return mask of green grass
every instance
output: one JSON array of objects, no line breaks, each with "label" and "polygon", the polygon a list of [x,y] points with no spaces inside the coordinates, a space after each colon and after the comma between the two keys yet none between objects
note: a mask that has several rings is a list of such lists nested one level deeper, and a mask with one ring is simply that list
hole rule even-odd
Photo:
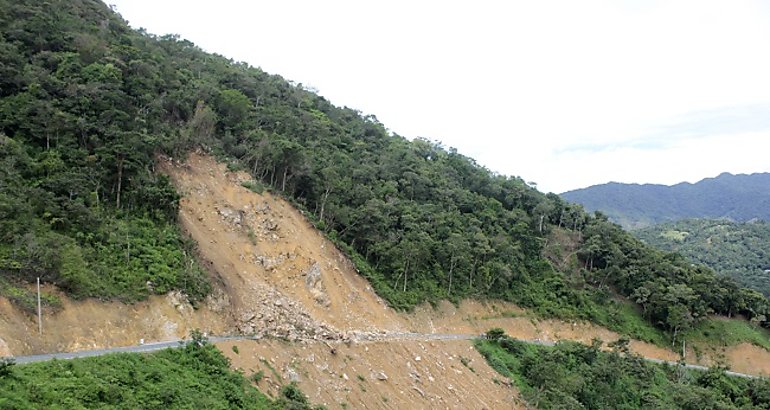
[{"label": "green grass", "polygon": [[[19,308],[28,313],[33,315],[37,313],[37,292],[29,289],[27,286],[21,286],[10,281],[4,278],[0,277],[0,295],[7,298]],[[41,292],[41,307],[47,311],[59,311],[62,307],[61,301],[58,296],[50,294],[46,292]]]},{"label": "green grass", "polygon": [[276,381],[282,381],[283,379],[282,377],[276,370],[267,360],[267,359],[262,358],[258,359],[269,369]]},{"label": "green grass", "polygon": [[605,304],[598,310],[596,315],[593,319],[594,322],[620,334],[634,339],[639,340],[663,347],[670,347],[670,338],[667,333],[658,328],[654,327],[650,322],[644,319],[637,306],[626,300],[610,300],[609,303]]},{"label": "green grass", "polygon": [[684,333],[682,337],[690,343],[702,344],[712,346],[714,345],[727,347],[736,345],[742,343],[750,343],[770,351],[770,331],[761,327],[744,320],[738,319],[711,318],[703,321],[698,324],[692,329]]},{"label": "green grass", "polygon": [[681,242],[689,236],[689,233],[684,231],[672,230],[668,230],[661,233],[661,237],[672,241]]},{"label": "green grass", "polygon": [[244,181],[240,184],[244,187],[255,193],[260,194],[262,194],[265,190],[265,189],[264,185],[260,182],[255,180],[250,180],[252,181]]}]

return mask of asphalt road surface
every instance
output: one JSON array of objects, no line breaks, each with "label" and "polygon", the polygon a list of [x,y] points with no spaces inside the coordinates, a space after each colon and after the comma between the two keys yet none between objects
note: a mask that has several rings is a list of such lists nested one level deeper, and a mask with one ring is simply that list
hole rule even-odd
[{"label": "asphalt road surface", "polygon": [[[140,344],[128,346],[105,349],[88,350],[73,352],[44,354],[13,357],[16,363],[21,364],[58,359],[62,360],[67,359],[90,357],[114,353],[128,352],[133,353],[143,353],[156,351],[168,348],[175,348],[191,342],[190,340],[180,340],[173,340]],[[440,341],[473,340],[483,335],[427,333],[391,332],[379,334],[375,337],[365,339],[375,341],[421,340],[428,341]],[[226,336],[220,337],[212,336],[207,339],[213,343],[235,340],[256,340],[251,336]],[[556,342],[538,339],[531,340],[517,339],[522,342],[546,346],[553,346]],[[727,375],[746,378],[761,378],[757,376],[729,371],[725,371]],[[680,363],[650,358],[643,358],[648,361],[676,366]],[[694,370],[707,371],[709,367],[689,364],[684,364],[685,368]]]}]

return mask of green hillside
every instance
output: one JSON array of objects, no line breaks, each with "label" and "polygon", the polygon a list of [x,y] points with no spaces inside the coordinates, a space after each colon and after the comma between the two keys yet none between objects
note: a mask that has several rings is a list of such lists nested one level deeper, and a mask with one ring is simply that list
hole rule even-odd
[{"label": "green hillside", "polygon": [[490,339],[477,341],[476,346],[492,367],[515,383],[529,403],[538,408],[551,409],[688,409],[696,410],[711,409],[765,409],[770,407],[770,382],[765,379],[749,379],[729,376],[721,369],[715,368],[708,371],[690,370],[681,367],[651,363],[628,353],[628,340],[622,340],[609,346],[610,352],[601,350],[601,341],[596,341],[590,346],[572,342],[562,342],[553,347],[530,345],[509,338],[500,331],[489,331]]},{"label": "green hillside", "polygon": [[760,291],[766,296],[770,295],[770,225],[763,221],[740,223],[724,220],[691,219],[657,225],[634,231],[634,234],[645,242],[657,248],[679,253],[694,263],[706,265],[715,270],[718,274],[735,279],[740,285]]},{"label": "green hillside", "polygon": [[[544,195],[518,178],[495,174],[454,150],[423,139],[409,140],[388,131],[374,116],[335,106],[305,88],[251,66],[204,52],[191,43],[171,35],[159,37],[130,29],[122,19],[97,0],[37,2],[0,0],[0,272],[2,293],[23,303],[30,298],[23,285],[39,277],[76,297],[133,300],[179,288],[194,302],[211,290],[204,271],[194,263],[194,246],[183,239],[175,222],[178,195],[168,181],[154,172],[154,160],[160,154],[182,157],[193,148],[213,152],[234,168],[248,170],[263,186],[292,200],[351,257],[358,269],[391,305],[402,310],[443,299],[490,298],[512,301],[546,315],[588,319],[641,338],[655,327],[676,336],[708,315],[741,313],[764,323],[770,308],[767,299],[678,256],[652,250],[599,214],[592,215],[552,194]],[[575,244],[561,243],[563,237],[575,237]]]},{"label": "green hillside", "polygon": [[682,183],[671,186],[651,184],[633,184],[609,183],[571,191],[560,194],[564,199],[584,205],[587,210],[604,212],[612,220],[627,228],[640,228],[659,223],[691,218],[731,219],[737,221],[748,221],[754,219],[770,220],[770,173],[764,173],[733,175],[726,172],[714,178],[706,178],[694,184]]}]

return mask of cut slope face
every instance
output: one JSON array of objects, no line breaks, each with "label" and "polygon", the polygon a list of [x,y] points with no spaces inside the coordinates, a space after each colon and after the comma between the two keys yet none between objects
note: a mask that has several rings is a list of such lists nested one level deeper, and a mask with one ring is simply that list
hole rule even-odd
[{"label": "cut slope face", "polygon": [[20,310],[4,298],[0,298],[0,355],[22,355],[57,352],[68,352],[139,344],[141,340],[150,341],[174,340],[187,336],[194,329],[200,329],[209,333],[223,334],[229,331],[233,326],[226,312],[227,301],[220,292],[218,297],[211,297],[196,311],[183,296],[175,292],[162,296],[151,296],[148,300],[130,305],[117,302],[103,302],[93,299],[79,301],[71,300],[54,289],[46,286],[45,292],[59,295],[62,302],[62,309],[56,314],[43,313],[43,333],[39,334],[36,318]]}]

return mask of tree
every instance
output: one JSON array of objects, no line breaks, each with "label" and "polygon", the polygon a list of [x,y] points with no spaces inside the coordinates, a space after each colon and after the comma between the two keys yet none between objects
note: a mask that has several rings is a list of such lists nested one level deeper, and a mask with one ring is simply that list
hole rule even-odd
[{"label": "tree", "polygon": [[215,112],[201,100],[199,100],[196,105],[194,113],[188,124],[188,131],[190,135],[192,144],[185,147],[187,149],[191,149],[193,144],[200,144],[206,146],[210,146],[213,142],[213,138],[215,133],[217,121],[217,116]]},{"label": "tree", "polygon": [[220,94],[217,103],[217,111],[221,117],[224,128],[232,130],[240,127],[247,118],[252,108],[252,104],[248,97],[243,94],[240,90],[232,89],[225,89]]}]

